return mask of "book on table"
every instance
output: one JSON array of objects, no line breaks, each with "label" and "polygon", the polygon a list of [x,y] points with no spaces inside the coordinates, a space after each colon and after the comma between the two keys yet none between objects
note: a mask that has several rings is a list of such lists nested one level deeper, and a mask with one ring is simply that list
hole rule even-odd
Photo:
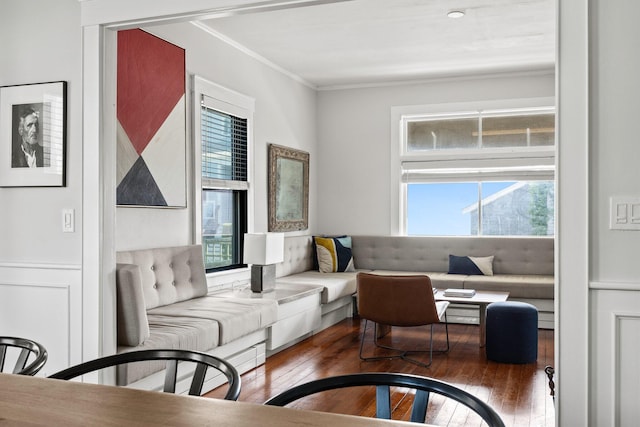
[{"label": "book on table", "polygon": [[469,298],[474,296],[476,292],[474,289],[459,289],[449,288],[444,291],[444,296],[449,297],[469,297]]}]

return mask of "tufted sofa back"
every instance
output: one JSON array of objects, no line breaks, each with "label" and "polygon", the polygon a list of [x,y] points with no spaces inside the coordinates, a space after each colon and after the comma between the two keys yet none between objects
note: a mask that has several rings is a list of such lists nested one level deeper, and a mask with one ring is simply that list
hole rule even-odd
[{"label": "tufted sofa back", "polygon": [[383,270],[447,272],[449,265],[449,255],[468,256],[494,256],[493,268],[494,274],[547,275],[554,275],[554,239],[550,237],[473,237],[389,236],[354,236],[352,238],[352,250],[356,269],[376,269]]},{"label": "tufted sofa back", "polygon": [[[141,285],[146,310],[206,295],[208,290],[207,285],[201,245],[190,245],[186,246],[171,247],[126,251],[117,252],[116,260],[119,265],[117,270],[124,272],[122,264],[131,264],[137,266],[139,271],[139,278]],[[129,274],[137,274],[137,269],[129,270]],[[123,281],[124,277],[118,277],[118,281]]]},{"label": "tufted sofa back", "polygon": [[[447,236],[443,237],[421,236],[376,236],[352,235],[352,251],[356,269],[369,270],[420,271],[447,272],[449,265],[449,255],[468,256],[494,256],[493,268],[494,274],[547,275],[554,275],[554,239],[550,237],[469,237]],[[313,264],[312,237],[308,235],[285,237],[285,246],[284,261],[276,265],[276,276],[281,277],[310,270]]]},{"label": "tufted sofa back", "polygon": [[313,261],[312,236],[307,235],[301,236],[289,236],[285,237],[284,246],[284,261],[276,265],[276,277],[282,277],[310,270],[313,268]]}]

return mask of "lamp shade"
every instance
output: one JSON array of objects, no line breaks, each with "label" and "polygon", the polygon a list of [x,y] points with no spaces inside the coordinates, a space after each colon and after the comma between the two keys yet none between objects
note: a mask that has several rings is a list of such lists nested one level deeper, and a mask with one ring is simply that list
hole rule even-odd
[{"label": "lamp shade", "polygon": [[284,233],[246,233],[244,236],[244,262],[248,264],[268,265],[278,263],[284,260]]}]

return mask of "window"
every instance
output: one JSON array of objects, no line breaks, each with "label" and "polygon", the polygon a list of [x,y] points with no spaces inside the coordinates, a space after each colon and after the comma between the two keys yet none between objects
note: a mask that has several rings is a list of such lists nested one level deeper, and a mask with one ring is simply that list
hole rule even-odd
[{"label": "window", "polygon": [[400,121],[398,158],[391,158],[401,178],[399,196],[399,233],[407,235],[433,235],[550,236],[554,234],[554,209],[555,113],[552,107],[536,106],[518,109],[480,109],[461,112],[452,110],[443,113],[415,114],[415,106],[413,111],[403,111],[401,106],[392,113],[392,118]]},{"label": "window", "polygon": [[248,158],[250,142],[250,124],[253,107],[252,100],[196,77],[195,83],[198,115],[196,121],[197,136],[196,150],[199,168],[199,175],[196,180],[201,194],[196,198],[200,213],[196,221],[196,239],[202,242],[206,272],[212,272],[244,267],[242,260],[243,235],[248,231],[248,216],[250,199]]},{"label": "window", "polygon": [[546,146],[554,146],[555,115],[546,109],[538,112],[526,111],[519,114],[503,112],[487,113],[476,113],[472,116],[454,117],[444,117],[432,116],[407,118],[406,122],[407,136],[406,147],[409,152],[436,150],[467,149],[510,148],[519,148]]},{"label": "window", "polygon": [[554,234],[554,186],[552,181],[503,181],[497,182],[414,183],[408,184],[407,207],[407,235],[454,235],[531,236],[546,236]]}]

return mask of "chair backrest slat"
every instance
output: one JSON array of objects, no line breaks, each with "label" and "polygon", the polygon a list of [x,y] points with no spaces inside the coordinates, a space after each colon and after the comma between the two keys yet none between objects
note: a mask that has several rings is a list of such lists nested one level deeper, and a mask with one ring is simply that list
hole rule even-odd
[{"label": "chair backrest slat", "polygon": [[5,359],[7,348],[7,346],[5,345],[0,345],[0,372],[3,372],[4,368]]},{"label": "chair backrest slat", "polygon": [[170,393],[175,393],[175,388],[177,380],[177,369],[178,365],[177,360],[168,360],[166,364],[165,379],[163,391]]},{"label": "chair backrest slat", "polygon": [[[34,375],[41,370],[48,358],[48,354],[45,348],[35,341],[23,338],[0,336],[0,372],[4,372],[5,362],[15,360],[13,368],[7,367],[12,374],[29,375]],[[29,364],[30,357],[32,359]],[[15,351],[11,350],[13,347]]]},{"label": "chair backrest slat", "polygon": [[378,385],[376,388],[376,418],[387,419],[391,419],[391,408],[390,387],[386,385]]},{"label": "chair backrest slat", "polygon": [[430,392],[423,390],[416,390],[413,403],[411,416],[410,421],[423,423],[425,422]]},{"label": "chair backrest slat", "polygon": [[27,363],[27,360],[31,352],[29,349],[25,349],[23,348],[20,352],[20,353],[16,361],[14,369],[12,373],[16,374],[22,371],[25,367]]},{"label": "chair backrest slat", "polygon": [[179,362],[192,362],[196,364],[195,372],[193,376],[189,391],[190,395],[200,395],[204,384],[206,371],[210,367],[214,368],[224,374],[228,382],[228,389],[224,399],[229,400],[237,400],[240,394],[241,380],[239,373],[231,363],[206,353],[195,351],[167,349],[159,349],[155,350],[143,350],[121,353],[96,359],[66,369],[49,376],[52,378],[68,380],[97,370],[129,363],[143,361],[162,360],[166,361],[165,377],[163,387],[164,392],[175,393],[178,376],[177,370]]},{"label": "chair backrest slat", "polygon": [[430,393],[435,393],[459,402],[476,412],[490,427],[505,427],[504,423],[500,417],[490,405],[469,393],[448,383],[431,378],[415,375],[396,373],[361,373],[342,375],[311,381],[297,386],[283,392],[265,401],[265,405],[283,406],[306,396],[329,390],[360,386],[376,386],[376,397],[382,401],[377,403],[377,413],[379,418],[390,418],[390,408],[388,416],[386,408],[390,406],[389,386],[416,389],[414,400],[411,420],[422,423],[425,421]]},{"label": "chair backrest slat", "polygon": [[189,394],[194,395],[200,395],[203,387],[207,370],[207,365],[200,363],[198,363],[192,380]]}]

